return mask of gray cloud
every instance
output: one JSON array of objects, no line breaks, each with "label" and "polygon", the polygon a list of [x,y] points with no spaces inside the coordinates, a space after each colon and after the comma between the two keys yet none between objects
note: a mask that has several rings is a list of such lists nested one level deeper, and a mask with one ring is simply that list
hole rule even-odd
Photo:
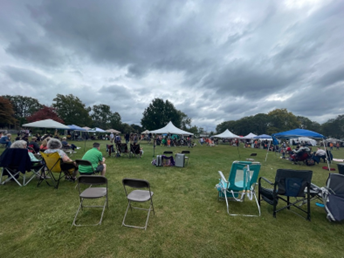
[{"label": "gray cloud", "polygon": [[[344,59],[343,43],[344,3],[339,0],[319,2],[298,1],[219,1],[215,2],[205,1],[114,1],[106,0],[96,3],[92,0],[56,1],[28,1],[5,1],[0,10],[0,85],[6,85],[8,91],[18,94],[25,86],[25,95],[36,97],[42,103],[51,103],[56,94],[75,94],[88,106],[101,103],[109,105],[113,111],[119,112],[124,122],[139,123],[144,110],[154,98],[168,99],[179,109],[191,117],[196,125],[213,131],[218,123],[260,113],[266,113],[275,108],[285,108],[294,113],[320,122],[343,113],[342,107]],[[324,101],[325,96],[330,96],[329,101]]]}]

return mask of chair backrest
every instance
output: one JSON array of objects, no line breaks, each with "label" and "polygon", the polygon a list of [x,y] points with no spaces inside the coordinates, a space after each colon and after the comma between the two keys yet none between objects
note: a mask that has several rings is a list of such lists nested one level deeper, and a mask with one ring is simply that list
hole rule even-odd
[{"label": "chair backrest", "polygon": [[44,160],[46,167],[52,172],[61,172],[61,159],[59,154],[57,153],[59,152],[49,153],[40,152],[41,155]]},{"label": "chair backrest", "polygon": [[340,174],[330,173],[326,183],[326,188],[329,189],[329,192],[336,195],[344,198],[344,175],[342,174]]},{"label": "chair backrest", "polygon": [[302,170],[282,169],[278,169],[276,175],[275,180],[275,184],[277,184],[278,189],[277,193],[281,195],[289,196],[294,197],[304,197],[304,190],[306,186],[311,184],[312,174],[313,172],[309,170]]},{"label": "chair backrest", "polygon": [[163,154],[172,154],[173,156],[173,151],[164,151]]},{"label": "chair backrest", "polygon": [[186,150],[184,150],[180,153],[183,154],[190,154],[190,151]]},{"label": "chair backrest", "polygon": [[95,185],[103,185],[108,183],[107,178],[103,176],[87,175],[82,175],[78,177],[78,184]]},{"label": "chair backrest", "polygon": [[0,167],[16,168],[23,173],[30,170],[32,165],[29,154],[27,149],[17,148],[8,148],[1,154],[0,159]]},{"label": "chair backrest", "polygon": [[139,144],[133,145],[131,143],[131,152],[135,154],[140,154],[140,145]]},{"label": "chair backrest", "polygon": [[257,182],[261,166],[262,165],[258,162],[244,161],[234,161],[232,164],[231,170],[230,172],[228,181],[230,182],[230,186],[231,190],[249,190],[253,184]]},{"label": "chair backrest", "polygon": [[80,166],[78,165],[86,166],[90,166],[93,170],[94,172],[94,169],[91,162],[88,160],[76,159],[75,162],[78,167]]},{"label": "chair backrest", "polygon": [[150,185],[148,181],[140,179],[134,179],[124,178],[122,181],[123,185],[126,186],[132,187],[135,188],[150,188]]},{"label": "chair backrest", "polygon": [[128,152],[128,148],[126,143],[122,143],[118,146],[120,146],[120,152],[124,153],[127,152]]}]

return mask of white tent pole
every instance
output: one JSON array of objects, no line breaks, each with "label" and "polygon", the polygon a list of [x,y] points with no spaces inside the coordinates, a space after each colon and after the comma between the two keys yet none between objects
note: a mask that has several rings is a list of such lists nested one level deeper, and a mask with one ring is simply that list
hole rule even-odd
[{"label": "white tent pole", "polygon": [[324,145],[326,158],[328,166],[326,167],[328,167],[328,171],[330,171],[331,168],[330,167],[329,158],[327,154],[327,149],[324,138],[323,140],[323,143]]},{"label": "white tent pole", "polygon": [[267,161],[267,157],[268,157],[269,150],[271,143],[271,141],[269,141],[268,147],[266,155],[265,162]]}]

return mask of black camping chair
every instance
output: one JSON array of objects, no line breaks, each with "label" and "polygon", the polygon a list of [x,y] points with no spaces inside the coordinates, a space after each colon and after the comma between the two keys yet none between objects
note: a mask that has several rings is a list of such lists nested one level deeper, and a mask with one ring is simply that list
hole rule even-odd
[{"label": "black camping chair", "polygon": [[[299,170],[283,169],[278,169],[276,175],[274,184],[262,176],[259,179],[259,193],[258,200],[260,205],[261,200],[265,201],[269,204],[273,206],[273,216],[276,217],[276,213],[285,209],[291,210],[296,214],[301,216],[300,214],[293,211],[290,207],[294,207],[298,210],[306,214],[306,219],[310,221],[310,200],[311,198],[310,191],[312,175],[312,171]],[[273,189],[267,189],[262,186],[262,180],[269,184],[269,185],[273,186]],[[278,209],[277,207],[279,200],[286,202],[287,205]],[[307,209],[303,209],[299,204],[303,204],[306,202],[307,204]],[[290,197],[295,197],[295,200],[292,202],[290,201]]]}]

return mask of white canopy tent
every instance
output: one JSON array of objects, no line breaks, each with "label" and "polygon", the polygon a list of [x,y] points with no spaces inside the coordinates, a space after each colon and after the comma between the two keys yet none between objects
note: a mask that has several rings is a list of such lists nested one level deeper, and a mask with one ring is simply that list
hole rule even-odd
[{"label": "white canopy tent", "polygon": [[106,130],[106,132],[118,134],[122,133],[121,132],[117,130],[113,129],[110,129]]},{"label": "white canopy tent", "polygon": [[258,136],[252,133],[249,133],[249,134],[243,137],[240,138],[243,139],[254,139],[254,137]]},{"label": "white canopy tent", "polygon": [[141,134],[145,134],[145,135],[150,133],[149,130],[144,130],[146,131],[141,132]]},{"label": "white canopy tent", "polygon": [[296,143],[306,142],[309,142],[312,146],[316,146],[317,143],[316,140],[312,139],[308,137],[300,137],[296,138],[291,138],[290,137],[289,142],[291,146],[292,144],[293,139]]},{"label": "white canopy tent", "polygon": [[184,131],[174,126],[172,122],[170,121],[166,126],[160,129],[149,131],[149,133],[156,134],[169,134],[186,135],[194,135],[194,134],[190,132]]},{"label": "white canopy tent", "polygon": [[212,136],[214,137],[219,138],[243,138],[239,136],[234,134],[227,129],[225,131],[220,134],[216,135]]},{"label": "white canopy tent", "polygon": [[21,125],[24,127],[28,127],[45,128],[62,129],[70,130],[68,129],[71,129],[67,126],[61,123],[55,121],[51,119],[44,119],[46,120],[42,120],[30,123],[25,124]]}]

